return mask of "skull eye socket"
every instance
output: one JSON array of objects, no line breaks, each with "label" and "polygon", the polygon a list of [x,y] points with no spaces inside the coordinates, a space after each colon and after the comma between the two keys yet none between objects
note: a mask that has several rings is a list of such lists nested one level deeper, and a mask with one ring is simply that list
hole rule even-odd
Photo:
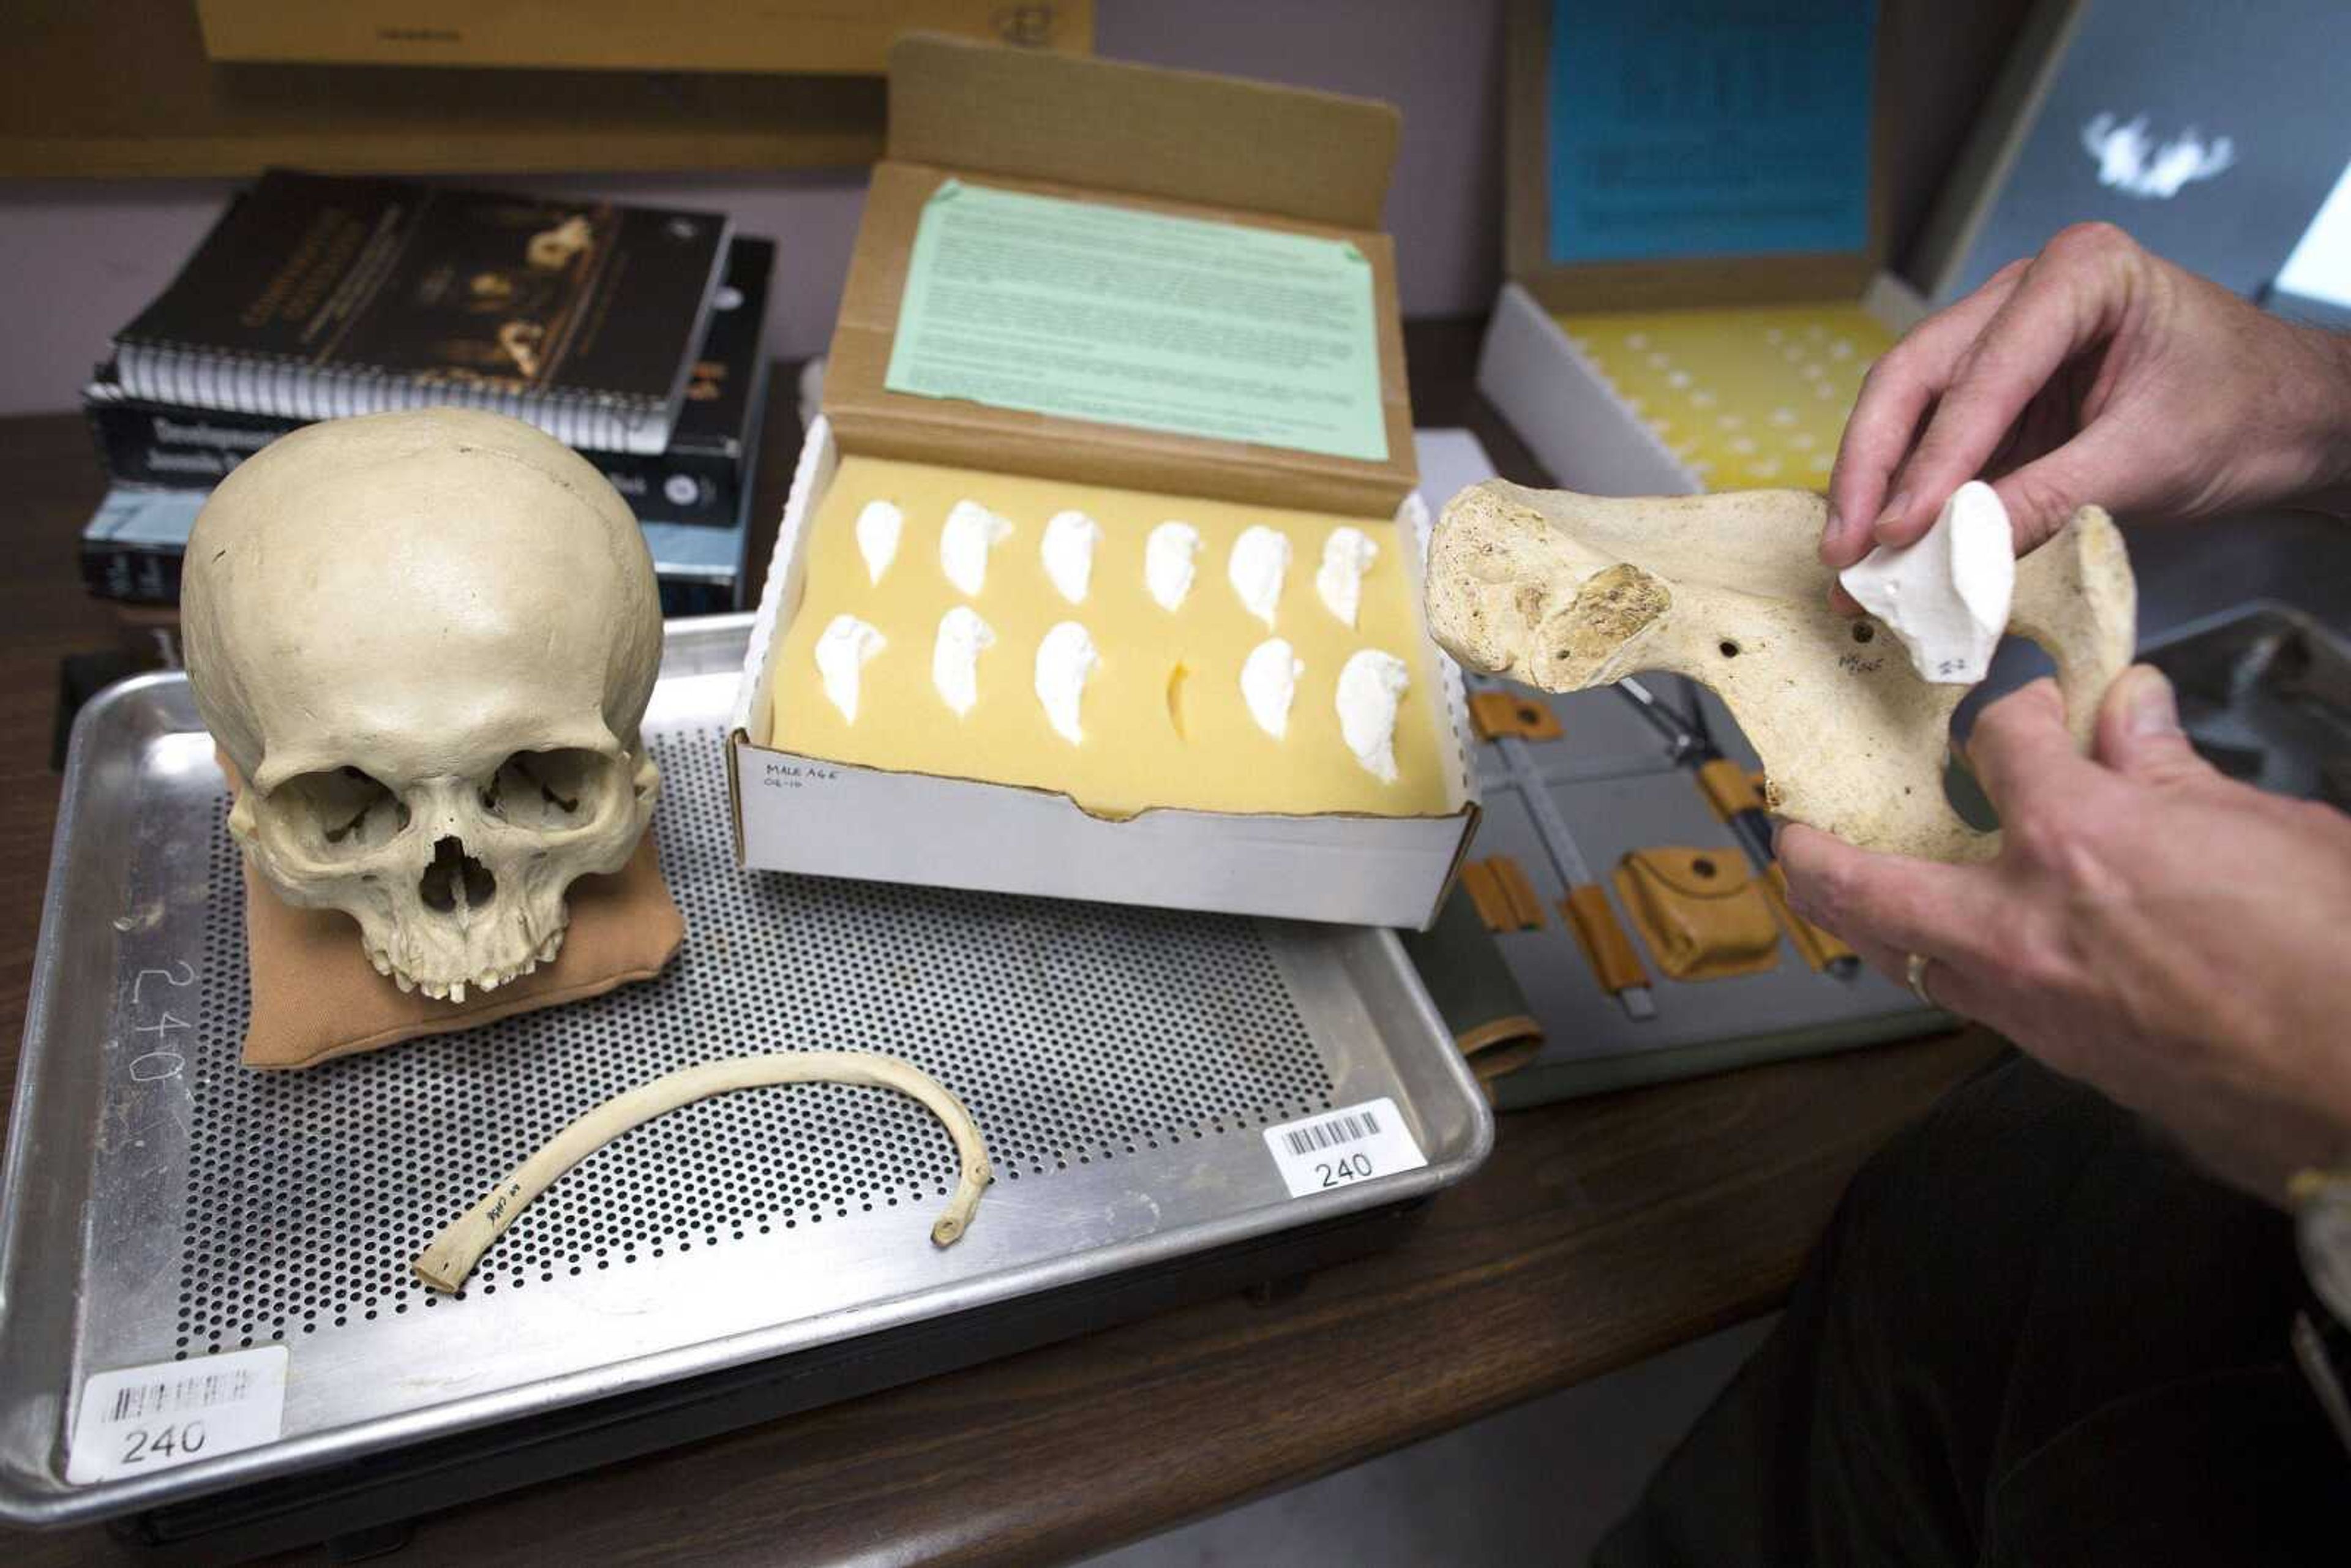
[{"label": "skull eye socket", "polygon": [[358,768],[346,766],[297,776],[280,786],[272,798],[290,804],[297,818],[311,826],[326,852],[354,855],[387,843],[409,825],[410,812],[387,786]]},{"label": "skull eye socket", "polygon": [[482,809],[513,826],[551,833],[586,825],[595,818],[600,801],[599,781],[610,768],[610,759],[596,751],[575,748],[516,752],[502,764],[481,797]]}]

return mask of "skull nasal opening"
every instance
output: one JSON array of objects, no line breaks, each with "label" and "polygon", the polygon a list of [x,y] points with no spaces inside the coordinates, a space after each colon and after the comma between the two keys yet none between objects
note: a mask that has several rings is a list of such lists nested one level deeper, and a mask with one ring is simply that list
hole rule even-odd
[{"label": "skull nasal opening", "polygon": [[420,899],[429,909],[444,914],[489,904],[496,893],[496,878],[482,862],[466,852],[459,838],[445,835],[435,843],[433,860],[424,872],[420,883]]}]

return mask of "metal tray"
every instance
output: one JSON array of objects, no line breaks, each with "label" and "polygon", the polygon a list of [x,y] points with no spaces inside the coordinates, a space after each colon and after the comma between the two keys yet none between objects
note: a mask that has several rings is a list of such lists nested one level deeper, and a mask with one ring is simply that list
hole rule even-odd
[{"label": "metal tray", "polygon": [[[251,1073],[237,1061],[247,1001],[241,893],[221,781],[181,676],[127,682],[91,703],[74,730],[44,912],[0,1211],[0,1518],[48,1524],[116,1515],[948,1315],[1427,1195],[1474,1170],[1491,1146],[1492,1118],[1392,933],[744,873],[735,864],[722,749],[749,618],[674,623],[647,728],[665,777],[654,831],[689,936],[669,973],[604,998],[291,1073]],[[634,1131],[567,1176],[487,1254],[461,1297],[432,1296],[409,1273],[420,1245],[530,1149],[594,1102],[676,1066],[725,1054],[811,1047],[885,1049],[915,1060],[964,1096],[987,1137],[998,1176],[965,1240],[939,1250],[925,1237],[953,1171],[949,1143],[923,1110],[882,1092],[828,1085],[758,1091],[704,1102]],[[276,1343],[290,1351],[283,1435],[276,1443],[129,1479],[68,1486],[65,1448],[79,1392],[95,1373]],[[1427,1157],[1426,1167],[1290,1199],[1259,1128],[1383,1095],[1394,1099]]]},{"label": "metal tray", "polygon": [[2199,751],[2223,772],[2267,790],[2351,807],[2351,642],[2306,612],[2276,601],[2256,601],[2184,625],[2146,645],[2141,657],[2163,670],[2178,690],[2183,725]]}]

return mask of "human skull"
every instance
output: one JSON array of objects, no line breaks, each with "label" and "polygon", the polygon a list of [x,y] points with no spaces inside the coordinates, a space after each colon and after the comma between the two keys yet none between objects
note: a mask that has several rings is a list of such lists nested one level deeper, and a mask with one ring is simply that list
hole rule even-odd
[{"label": "human skull", "polygon": [[662,626],[652,560],[629,507],[590,464],[531,425],[490,413],[439,408],[334,420],[294,431],[232,471],[202,510],[189,542],[182,591],[185,652],[198,711],[243,780],[228,822],[258,873],[290,904],[351,915],[372,965],[402,987],[454,1001],[528,973],[557,956],[569,919],[564,894],[579,875],[618,871],[629,859],[653,811],[659,777],[640,736],[661,653]]}]

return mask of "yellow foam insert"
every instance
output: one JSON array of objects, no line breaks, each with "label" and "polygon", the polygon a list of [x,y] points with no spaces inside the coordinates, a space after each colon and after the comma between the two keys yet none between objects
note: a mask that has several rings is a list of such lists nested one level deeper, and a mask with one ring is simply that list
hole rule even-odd
[{"label": "yellow foam insert", "polygon": [[[1352,518],[847,455],[809,527],[803,600],[779,632],[768,738],[773,748],[843,763],[1057,790],[1099,816],[1126,817],[1154,807],[1272,814],[1444,815],[1449,809],[1433,665],[1405,551],[1416,546],[1390,518]],[[1400,704],[1394,744],[1397,779],[1385,783],[1362,766],[1341,735],[1334,692],[1345,659],[1367,647],[1404,659],[1411,682]],[[1071,745],[1051,727],[1033,687],[1035,651],[1048,629],[1065,619],[1085,625],[1101,658],[1081,699],[1082,744]],[[968,601],[998,637],[977,661],[978,703],[959,719],[931,683],[932,649],[942,615]],[[1233,541],[1252,523],[1285,531],[1293,551],[1271,631],[1244,609],[1226,573]],[[990,552],[983,593],[967,601],[942,570],[937,543],[949,509],[967,497],[1009,519],[1014,532]],[[841,612],[876,626],[887,646],[862,667],[857,720],[852,726],[825,696],[813,653],[818,635]],[[1251,649],[1279,634],[1305,664],[1281,741],[1257,727],[1240,695],[1239,670]],[[1352,630],[1326,610],[1313,583],[1326,537],[1342,523],[1360,528],[1378,546]],[[1039,554],[1046,519],[1062,509],[1082,510],[1102,527],[1085,602],[1073,606],[1051,585]],[[1144,544],[1152,528],[1171,518],[1191,523],[1202,537],[1191,592],[1176,612],[1164,610],[1145,589]],[[905,517],[896,559],[876,585],[853,538],[856,516],[875,498],[897,504]]]},{"label": "yellow foam insert", "polygon": [[1896,341],[1894,334],[1857,304],[1822,304],[1558,316],[1562,329],[1649,428],[1709,490],[1768,487],[1823,488],[1827,483],[1838,443],[1868,366]]}]

